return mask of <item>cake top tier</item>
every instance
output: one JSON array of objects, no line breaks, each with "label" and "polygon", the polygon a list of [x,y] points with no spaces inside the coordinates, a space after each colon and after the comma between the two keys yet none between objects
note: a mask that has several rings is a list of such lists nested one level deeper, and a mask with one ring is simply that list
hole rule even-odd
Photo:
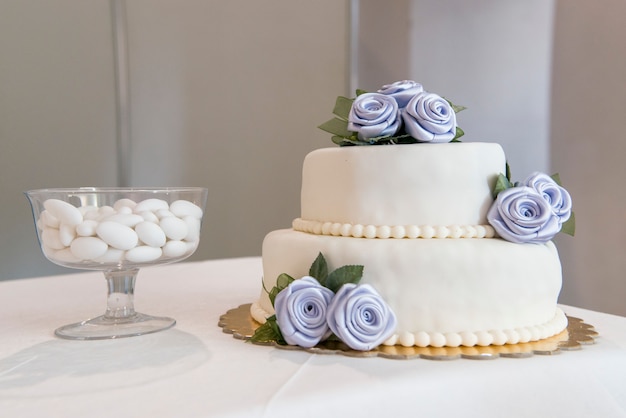
[{"label": "cake top tier", "polygon": [[487,223],[486,214],[493,201],[492,191],[499,174],[505,171],[505,155],[500,145],[491,143],[446,143],[442,144],[362,147],[344,147],[319,149],[308,154],[304,161],[301,200],[301,216],[303,220],[311,221],[366,225],[414,225],[423,226],[482,225]]}]

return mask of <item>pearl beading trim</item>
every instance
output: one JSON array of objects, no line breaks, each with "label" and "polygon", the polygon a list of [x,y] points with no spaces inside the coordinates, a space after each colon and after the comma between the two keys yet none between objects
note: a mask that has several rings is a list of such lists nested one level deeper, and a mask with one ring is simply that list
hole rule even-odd
[{"label": "pearl beading trim", "polygon": [[415,333],[405,331],[395,334],[382,344],[387,346],[398,345],[406,347],[416,346],[421,347],[456,347],[463,346],[468,347],[525,343],[542,340],[558,334],[566,328],[568,323],[567,317],[561,309],[556,308],[555,315],[552,319],[543,324],[512,329],[469,332],[471,331],[446,333],[420,331]]},{"label": "pearl beading trim", "polygon": [[491,225],[451,225],[447,226],[415,225],[397,225],[393,226],[381,225],[366,225],[345,223],[325,222],[306,220],[297,217],[292,224],[293,230],[319,235],[340,236],[347,237],[372,239],[376,238],[383,239],[414,239],[421,238],[426,239],[435,238],[439,239],[450,238],[492,238],[496,237],[495,231]]},{"label": "pearl beading trim", "polygon": [[[401,331],[396,333],[381,345],[387,346],[398,345],[406,347],[458,347],[463,346],[467,347],[526,343],[551,337],[558,334],[566,328],[568,321],[562,309],[556,308],[554,317],[545,323],[512,329],[479,331],[467,331],[446,333],[421,331],[417,332]],[[257,322],[264,323],[266,317],[271,316],[256,302],[251,305],[251,315]]]}]

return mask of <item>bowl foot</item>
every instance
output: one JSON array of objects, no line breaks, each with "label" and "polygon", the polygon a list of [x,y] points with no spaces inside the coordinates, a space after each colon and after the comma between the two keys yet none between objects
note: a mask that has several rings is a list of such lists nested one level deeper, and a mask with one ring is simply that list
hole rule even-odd
[{"label": "bowl foot", "polygon": [[176,322],[174,319],[166,317],[157,317],[139,313],[135,313],[129,317],[119,318],[112,318],[104,315],[77,323],[66,325],[55,330],[55,335],[63,339],[80,340],[93,340],[122,338],[142,335],[156,332],[168,329],[174,326]]}]

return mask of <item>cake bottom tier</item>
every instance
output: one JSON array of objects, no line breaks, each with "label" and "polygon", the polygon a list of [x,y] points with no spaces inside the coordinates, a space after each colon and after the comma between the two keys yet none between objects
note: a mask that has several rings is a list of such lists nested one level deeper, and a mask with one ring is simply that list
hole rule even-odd
[{"label": "cake bottom tier", "polygon": [[[270,290],[281,273],[286,273],[297,279],[307,275],[310,266],[320,252],[325,256],[330,270],[349,264],[364,265],[362,283],[369,283],[378,291],[396,314],[398,321],[396,333],[384,344],[410,346],[461,346],[514,344],[543,339],[557,334],[566,328],[567,320],[564,314],[556,305],[562,283],[561,266],[557,250],[552,241],[545,244],[516,244],[498,239],[370,239],[316,235],[286,229],[269,232],[263,243],[263,287]],[[261,295],[251,308],[252,317],[262,323],[274,312],[266,291],[261,288]]]}]

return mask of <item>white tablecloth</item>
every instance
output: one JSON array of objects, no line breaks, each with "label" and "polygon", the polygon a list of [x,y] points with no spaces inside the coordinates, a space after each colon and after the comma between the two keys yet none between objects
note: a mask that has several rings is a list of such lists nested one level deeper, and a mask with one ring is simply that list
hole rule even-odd
[{"label": "white tablecloth", "polygon": [[58,326],[103,314],[107,290],[102,273],[94,272],[0,282],[0,417],[71,417],[309,417],[360,416],[565,417],[626,417],[626,318],[565,306],[565,312],[595,326],[599,334],[595,344],[561,354],[515,359],[434,361],[422,359],[400,360],[322,355],[249,344],[222,332],[217,325],[219,317],[229,309],[254,300],[259,294],[261,275],[260,258],[242,258],[177,264],[141,270],[137,283],[135,305],[139,312],[176,317],[177,325],[169,330],[145,336],[103,341],[69,341],[55,338],[52,331]]}]

